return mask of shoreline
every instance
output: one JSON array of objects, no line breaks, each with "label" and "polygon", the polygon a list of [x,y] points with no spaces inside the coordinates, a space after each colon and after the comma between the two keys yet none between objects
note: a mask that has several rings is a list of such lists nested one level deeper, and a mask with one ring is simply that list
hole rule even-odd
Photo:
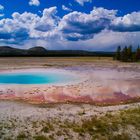
[{"label": "shoreline", "polygon": [[33,84],[1,84],[0,82],[0,86],[12,86],[10,87],[15,86],[32,86],[30,87],[37,86],[63,86],[77,84],[84,82],[84,81],[88,79],[84,77],[86,76],[85,75],[83,72],[81,76],[78,71],[78,74],[76,71],[68,70],[60,68],[59,69],[55,68],[17,68],[19,69],[6,70],[0,71],[0,74],[14,74],[19,73],[23,74],[21,73],[25,74],[28,73],[26,74],[31,73],[31,74],[34,73],[39,73],[43,74],[48,73],[55,73],[55,71],[58,75],[58,73],[62,74],[60,73],[67,75],[75,76],[75,77],[77,76],[78,78],[74,81],[72,81],[64,83],[49,83]]},{"label": "shoreline", "polygon": [[[70,69],[58,68],[59,69],[53,68],[42,68],[33,69],[35,68],[25,69],[19,69],[2,72],[2,73],[29,72],[39,72],[37,71],[45,72],[56,71],[62,73],[66,73],[71,74],[76,76],[80,76],[78,81],[62,84],[63,83],[57,84],[27,84],[29,85],[23,84],[0,84],[0,100],[23,100],[33,104],[37,104],[44,103],[44,104],[51,103],[63,103],[67,102],[72,103],[85,103],[103,106],[117,104],[124,104],[134,102],[139,102],[140,100],[140,89],[139,85],[140,81],[140,76],[138,72],[130,71],[122,69],[117,70],[113,68],[107,68],[102,66],[102,68],[94,67],[94,69],[90,68],[86,70],[74,69],[71,66]],[[133,90],[133,94],[131,94],[132,92]],[[134,81],[139,81],[137,82]]]}]

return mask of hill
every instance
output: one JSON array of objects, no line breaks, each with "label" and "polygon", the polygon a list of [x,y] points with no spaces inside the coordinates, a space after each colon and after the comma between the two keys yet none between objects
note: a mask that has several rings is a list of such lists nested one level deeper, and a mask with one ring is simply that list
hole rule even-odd
[{"label": "hill", "polygon": [[74,56],[72,57],[81,56],[106,56],[111,57],[115,54],[112,52],[94,52],[90,51],[78,50],[48,50],[44,48],[39,46],[33,47],[29,49],[22,49],[14,48],[7,46],[0,46],[0,57],[21,56],[39,56],[44,57],[42,56],[50,57],[48,56],[55,57],[70,57]]}]

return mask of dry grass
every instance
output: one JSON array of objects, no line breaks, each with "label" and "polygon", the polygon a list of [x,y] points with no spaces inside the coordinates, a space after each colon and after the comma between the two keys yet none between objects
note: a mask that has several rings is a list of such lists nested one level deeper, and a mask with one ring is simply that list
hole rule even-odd
[{"label": "dry grass", "polygon": [[110,66],[114,67],[121,66],[127,66],[132,68],[133,67],[138,66],[139,63],[126,63],[113,60],[113,58],[111,57],[0,57],[0,70],[11,69],[16,69],[29,68],[33,68],[50,67],[58,67],[62,68],[64,67],[81,66],[102,66],[100,67],[106,66]]},{"label": "dry grass", "polygon": [[[63,137],[63,139],[69,139],[100,140],[134,140],[132,139],[139,140],[140,138],[140,107],[136,107],[136,108],[124,110],[114,113],[109,112],[102,116],[92,116],[94,117],[79,120],[79,122],[64,120],[55,119],[38,121],[36,125],[31,129],[31,124],[34,122],[30,122],[30,120],[24,124],[23,125],[20,121],[20,125],[18,124],[18,120],[16,119],[12,121],[13,122],[15,127],[8,127],[11,126],[8,120],[6,122],[2,122],[0,123],[1,129],[1,139],[10,140],[14,139],[21,140],[27,139],[36,140],[55,140]],[[13,130],[16,128],[18,128],[19,131],[16,136]],[[7,134],[11,135],[11,137],[7,136],[6,132],[10,132]],[[80,113],[79,116],[81,115]]]},{"label": "dry grass", "polygon": [[83,63],[99,63],[97,62],[106,63],[110,62],[113,63],[119,63],[115,61],[112,61],[114,60],[110,57],[56,57],[58,58],[52,57],[17,57],[19,58],[15,57],[4,57],[2,58],[1,56],[0,61],[0,69],[15,68],[19,68],[30,67],[34,68],[35,67],[49,67],[56,66],[54,67],[61,66],[68,66],[77,65]]}]

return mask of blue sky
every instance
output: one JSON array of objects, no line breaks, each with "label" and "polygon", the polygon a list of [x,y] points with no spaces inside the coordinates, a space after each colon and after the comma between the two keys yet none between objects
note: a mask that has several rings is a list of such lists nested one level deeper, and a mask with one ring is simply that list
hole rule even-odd
[{"label": "blue sky", "polygon": [[[62,10],[62,5],[64,5],[70,8],[74,11],[79,11],[88,13],[89,12],[93,9],[94,5],[96,7],[103,7],[107,9],[115,9],[119,10],[119,14],[122,15],[133,12],[134,11],[139,11],[140,9],[140,4],[139,0],[92,0],[92,2],[86,3],[82,6],[74,0],[40,0],[40,5],[38,6],[29,6],[29,0],[23,0],[19,2],[19,0],[1,0],[0,3],[2,5],[6,8],[4,9],[5,15],[5,17],[11,17],[11,14],[16,11],[17,12],[21,13],[25,12],[25,11],[34,13],[38,13],[38,11],[43,11],[43,9],[55,6],[57,6],[59,12],[58,13],[59,16],[62,16],[69,12]],[[70,7],[70,2],[73,5],[71,6]]]},{"label": "blue sky", "polygon": [[117,45],[132,45],[137,46],[140,42],[140,1],[138,0],[23,0],[19,2],[19,0],[0,0],[0,45],[7,45],[16,47],[27,48],[39,45],[46,47],[49,49],[73,49],[96,50],[108,50],[110,51],[115,50]]}]

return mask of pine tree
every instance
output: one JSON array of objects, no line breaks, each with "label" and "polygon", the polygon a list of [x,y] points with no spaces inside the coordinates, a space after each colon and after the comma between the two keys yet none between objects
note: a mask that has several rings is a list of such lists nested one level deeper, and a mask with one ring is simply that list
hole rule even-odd
[{"label": "pine tree", "polygon": [[127,61],[132,61],[132,46],[130,45],[127,49]]},{"label": "pine tree", "polygon": [[116,60],[121,60],[121,46],[118,46],[115,57]]},{"label": "pine tree", "polygon": [[121,55],[121,59],[123,62],[127,62],[128,60],[128,50],[127,46],[125,46],[122,51]]},{"label": "pine tree", "polygon": [[133,62],[140,61],[140,47],[139,45],[137,49],[134,53],[132,50],[132,49],[133,48],[131,44],[129,47],[125,46],[122,50],[121,47],[122,46],[118,46],[114,57],[117,61],[118,60],[125,62]]},{"label": "pine tree", "polygon": [[140,60],[140,48],[139,45],[136,51],[136,59],[137,61]]}]

